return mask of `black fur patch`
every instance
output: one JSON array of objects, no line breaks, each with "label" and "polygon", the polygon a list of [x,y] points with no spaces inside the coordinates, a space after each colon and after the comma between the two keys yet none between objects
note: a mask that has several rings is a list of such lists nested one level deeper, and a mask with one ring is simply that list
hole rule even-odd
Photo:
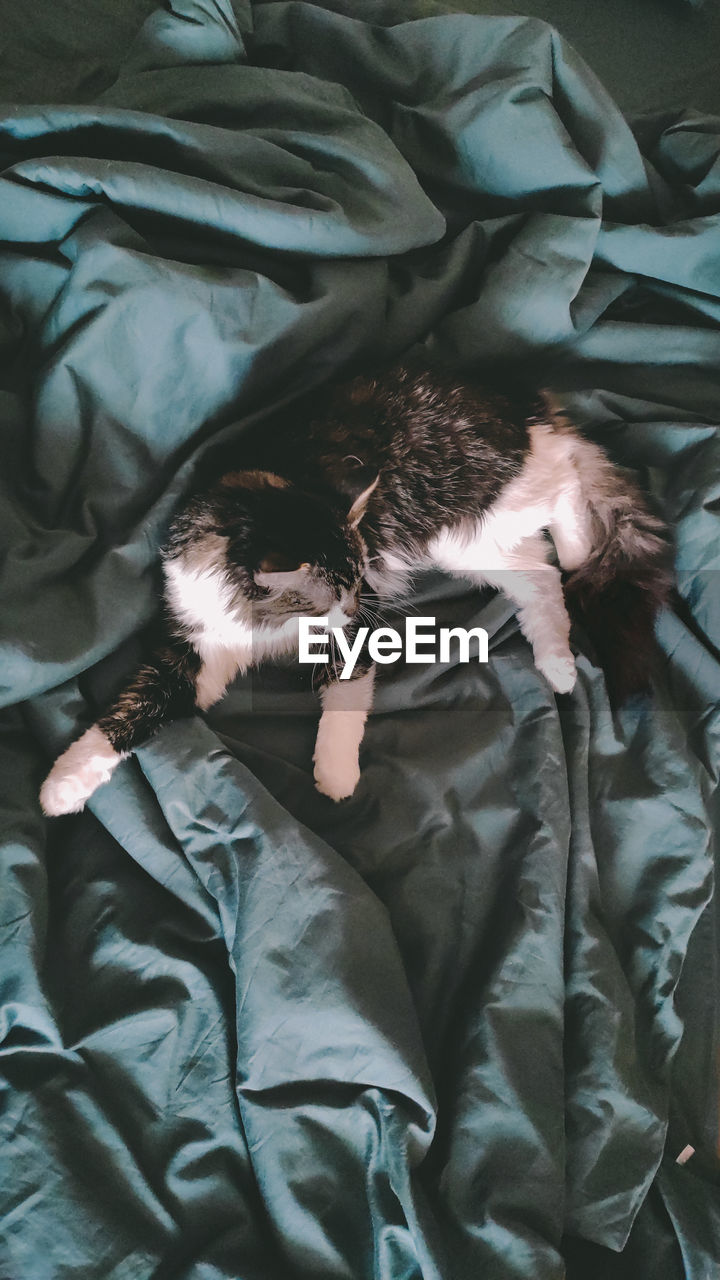
[{"label": "black fur patch", "polygon": [[304,491],[320,494],[346,511],[361,492],[379,476],[362,522],[362,533],[371,556],[394,546],[423,548],[436,533],[470,515],[475,518],[494,501],[505,484],[520,471],[529,447],[527,422],[533,403],[515,401],[467,377],[461,379],[440,369],[404,364],[394,365],[373,376],[360,375],[339,386],[328,386],[306,398],[296,416],[287,410],[274,433],[268,432],[264,444],[256,444],[258,464],[274,468]]},{"label": "black fur patch", "polygon": [[168,640],[156,649],[150,661],[141,667],[130,683],[98,722],[98,726],[106,735],[114,749],[119,752],[128,752],[148,739],[165,721],[193,714],[195,699],[195,683],[201,664],[199,656],[190,645]]}]

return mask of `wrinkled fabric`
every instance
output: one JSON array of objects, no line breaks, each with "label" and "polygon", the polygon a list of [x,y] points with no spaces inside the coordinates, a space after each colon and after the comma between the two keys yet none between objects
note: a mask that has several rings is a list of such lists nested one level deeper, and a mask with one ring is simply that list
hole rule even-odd
[{"label": "wrinkled fabric", "polygon": [[[445,14],[406,21],[398,5],[377,24],[313,4],[178,0],[139,13],[116,76],[66,102],[24,99],[0,113],[0,508],[2,877],[0,881],[0,1275],[92,1280],[366,1280],[559,1280],[563,1275],[704,1280],[719,1256],[717,916],[712,894],[719,722],[720,118],[684,111],[630,125],[573,49],[538,19]],[[91,720],[143,653],[143,629],[158,605],[158,550],[172,512],[214,450],[239,458],[250,432],[272,430],[272,411],[331,376],[421,343],[459,367],[506,370],[556,388],[582,429],[638,474],[673,529],[679,595],[657,624],[661,661],[654,695],[612,715],[601,673],[582,655],[574,694],[556,699],[536,670],[507,600],[428,573],[418,578],[411,608],[444,624],[487,628],[489,665],[392,666],[381,673],[356,796],[337,807],[315,792],[310,774],[317,704],[300,671],[282,667],[239,679],[211,712],[168,726],[122,765],[78,817],[46,822],[36,792],[52,758]]]}]

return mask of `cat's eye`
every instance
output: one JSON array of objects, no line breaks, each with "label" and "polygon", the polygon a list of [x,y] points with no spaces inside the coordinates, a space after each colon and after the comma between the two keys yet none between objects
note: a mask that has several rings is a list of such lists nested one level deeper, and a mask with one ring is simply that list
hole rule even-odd
[{"label": "cat's eye", "polygon": [[303,570],[308,570],[310,566],[309,562],[298,563],[296,559],[280,551],[272,551],[268,552],[261,560],[258,567],[261,573],[288,573]]}]

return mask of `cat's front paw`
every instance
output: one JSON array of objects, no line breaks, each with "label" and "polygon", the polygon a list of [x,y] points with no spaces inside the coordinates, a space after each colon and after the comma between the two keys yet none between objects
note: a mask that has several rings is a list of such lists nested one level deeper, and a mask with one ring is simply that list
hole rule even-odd
[{"label": "cat's front paw", "polygon": [[67,777],[54,768],[48,776],[42,786],[40,792],[40,802],[43,813],[49,817],[63,816],[68,814],[81,812],[91,792],[85,783],[75,777]]},{"label": "cat's front paw", "polygon": [[553,655],[538,663],[538,668],[548,681],[555,692],[563,694],[570,693],[574,687],[577,675],[575,660],[572,654],[568,653],[567,655]]},{"label": "cat's front paw", "polygon": [[317,790],[337,802],[350,797],[354,793],[360,778],[360,770],[357,761],[344,761],[340,759],[321,761],[316,758],[314,768],[314,779]]},{"label": "cat's front paw", "polygon": [[40,802],[43,812],[50,817],[61,816],[82,811],[86,802],[99,786],[108,781],[117,764],[124,758],[124,754],[115,752],[108,740],[97,726],[93,726],[58,758],[40,790]]}]

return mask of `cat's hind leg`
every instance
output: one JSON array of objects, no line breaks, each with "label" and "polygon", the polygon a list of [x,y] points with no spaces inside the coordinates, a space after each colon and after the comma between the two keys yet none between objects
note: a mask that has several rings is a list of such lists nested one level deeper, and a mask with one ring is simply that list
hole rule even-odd
[{"label": "cat's hind leg", "polygon": [[549,545],[539,528],[544,512],[536,516],[530,508],[521,515],[530,531],[522,538],[514,537],[515,513],[505,529],[498,523],[494,529],[489,521],[472,535],[446,530],[434,540],[429,549],[432,561],[453,575],[464,577],[478,585],[485,583],[503,591],[517,607],[517,616],[521,630],[532,646],[536,666],[546,677],[556,692],[570,692],[576,679],[575,661],[569,646],[570,623],[559,570],[548,562]]},{"label": "cat's hind leg", "polygon": [[189,645],[169,641],[157,649],[149,662],[142,667],[105,714],[58,758],[40,790],[41,807],[47,816],[57,816],[82,811],[86,802],[99,786],[108,781],[118,764],[147,739],[167,720],[190,714],[194,706],[200,659]]},{"label": "cat's hind leg", "polygon": [[503,591],[517,605],[517,618],[522,632],[531,645],[536,666],[557,693],[569,693],[574,686],[576,678],[575,660],[569,645],[570,623],[559,570],[547,562],[548,544],[540,532],[523,539],[511,552],[501,553],[495,567],[483,570],[482,575],[489,584]]},{"label": "cat's hind leg", "polygon": [[578,487],[574,489],[568,486],[557,498],[553,514],[548,526],[556,549],[559,562],[562,569],[569,572],[578,568],[586,561],[592,550],[592,533],[590,513]]}]

